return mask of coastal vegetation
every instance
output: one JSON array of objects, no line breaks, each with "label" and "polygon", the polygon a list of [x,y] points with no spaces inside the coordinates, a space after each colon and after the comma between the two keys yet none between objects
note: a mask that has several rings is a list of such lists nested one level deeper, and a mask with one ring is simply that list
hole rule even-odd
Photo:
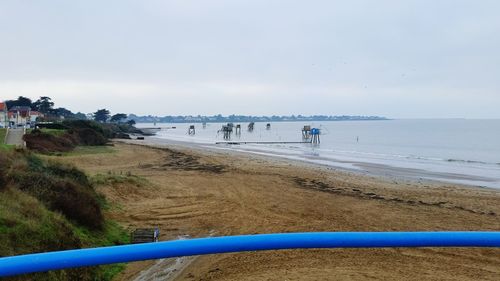
[{"label": "coastal vegetation", "polygon": [[34,151],[45,154],[67,152],[73,151],[77,146],[103,146],[107,144],[111,138],[127,138],[129,133],[142,133],[137,129],[128,123],[100,123],[89,120],[65,120],[58,123],[45,124],[39,125],[40,129],[34,129],[24,136],[27,148]]},{"label": "coastal vegetation", "polygon": [[[35,129],[29,129],[23,138],[28,149],[36,152],[45,154],[60,153],[67,153],[72,151],[81,146],[106,146],[111,138],[130,138],[130,134],[142,134],[142,132],[134,127],[135,122],[130,120],[125,122],[127,115],[123,113],[118,113],[111,116],[109,110],[105,109],[100,109],[91,115],[93,120],[88,119],[86,114],[80,113],[73,113],[69,110],[65,108],[54,108],[55,104],[50,97],[44,96],[33,102],[27,97],[20,96],[15,100],[6,100],[7,108],[18,106],[26,107],[38,111],[43,114],[38,117],[35,123],[31,123],[30,126],[35,126]],[[5,129],[0,132],[0,148],[6,148],[3,142]]]},{"label": "coastal vegetation", "polygon": [[[15,149],[8,151],[0,151],[0,242],[0,256],[7,256],[31,253],[99,246],[116,245],[128,243],[129,239],[127,232],[115,223],[104,218],[104,210],[107,204],[105,199],[95,191],[92,181],[87,175],[75,167],[57,162],[44,160],[29,151]],[[110,280],[124,265],[114,265],[88,268],[71,269],[46,273],[33,274],[14,278],[11,280]]]},{"label": "coastal vegetation", "polygon": [[[114,152],[108,144],[111,138],[123,136],[131,132],[141,133],[130,124],[124,123],[101,123],[91,120],[86,120],[85,114],[74,114],[66,109],[53,109],[54,104],[49,97],[42,97],[33,104],[29,98],[20,97],[16,100],[7,102],[12,106],[28,106],[45,114],[34,130],[29,128],[23,138],[27,149],[20,149],[4,144],[6,129],[0,129],[0,242],[0,257],[40,252],[125,244],[130,242],[128,233],[115,222],[105,219],[104,212],[110,205],[103,196],[97,193],[94,188],[102,181],[108,182],[110,179],[88,177],[85,173],[71,165],[66,165],[40,156],[34,153],[67,156]],[[65,270],[34,274],[11,278],[13,280],[110,280],[124,268],[123,264]],[[139,178],[126,175],[129,181],[140,182]],[[119,114],[114,120],[122,120]]]},{"label": "coastal vegetation", "polygon": [[94,122],[81,120],[77,120],[75,121],[66,121],[59,125],[59,129],[36,129],[25,135],[23,139],[25,140],[27,148],[40,153],[67,152],[74,150],[77,145],[105,145],[108,141],[108,132],[98,124]]}]

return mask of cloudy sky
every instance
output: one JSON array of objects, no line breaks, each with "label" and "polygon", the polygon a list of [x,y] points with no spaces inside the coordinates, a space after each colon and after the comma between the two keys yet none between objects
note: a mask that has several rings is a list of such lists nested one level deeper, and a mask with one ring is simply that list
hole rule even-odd
[{"label": "cloudy sky", "polygon": [[74,1],[0,0],[0,100],[24,95],[34,98],[43,95],[52,96],[58,106],[67,107],[74,111],[92,112],[104,106],[114,112],[161,115],[194,114],[247,114],[258,115],[285,114],[380,115],[395,118],[457,118],[500,118],[500,1],[494,0],[407,0],[296,1],[250,0],[103,1],[91,0]]}]

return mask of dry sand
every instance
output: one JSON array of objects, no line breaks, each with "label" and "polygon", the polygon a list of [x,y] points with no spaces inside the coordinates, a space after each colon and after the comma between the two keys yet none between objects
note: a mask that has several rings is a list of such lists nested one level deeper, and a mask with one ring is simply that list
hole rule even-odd
[{"label": "dry sand", "polygon": [[[323,231],[414,231],[447,230],[500,230],[500,191],[445,184],[387,180],[376,177],[363,176],[322,167],[262,157],[179,148],[153,148],[116,142],[114,153],[61,157],[60,160],[72,163],[91,174],[104,173],[124,174],[129,173],[146,178],[148,182],[143,184],[121,183],[98,187],[98,191],[104,194],[113,205],[106,215],[128,228],[157,226],[161,227],[161,240],[174,239],[182,234],[193,237],[263,233]],[[500,249],[442,249],[438,248],[404,249],[360,249],[298,250],[227,254],[198,257],[176,270],[175,274],[156,274],[157,280],[173,279],[182,280],[419,280],[500,280]],[[143,271],[155,265],[156,261],[129,263],[117,280],[133,280]]]}]

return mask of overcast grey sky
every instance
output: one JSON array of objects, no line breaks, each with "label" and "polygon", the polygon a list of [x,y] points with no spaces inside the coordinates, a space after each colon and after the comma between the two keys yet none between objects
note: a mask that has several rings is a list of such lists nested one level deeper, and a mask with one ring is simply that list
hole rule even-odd
[{"label": "overcast grey sky", "polygon": [[379,115],[395,118],[435,117],[500,118],[500,1],[421,0],[287,1],[258,0],[98,1],[42,1],[0,0],[0,100],[24,95],[34,98],[43,95],[51,96],[57,104],[75,111],[91,112],[104,106],[114,112],[161,115],[194,114],[241,114],[264,115],[278,114]]}]

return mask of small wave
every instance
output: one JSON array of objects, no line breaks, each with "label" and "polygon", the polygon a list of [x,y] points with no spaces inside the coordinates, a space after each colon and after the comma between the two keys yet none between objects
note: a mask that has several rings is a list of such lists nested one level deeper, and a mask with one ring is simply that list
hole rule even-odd
[{"label": "small wave", "polygon": [[445,161],[452,162],[464,163],[477,164],[495,164],[500,165],[500,163],[491,163],[480,161],[470,160],[454,159],[448,159]]},{"label": "small wave", "polygon": [[374,157],[403,159],[416,160],[430,161],[443,162],[449,162],[469,164],[493,165],[500,165],[500,163],[480,161],[476,160],[469,160],[457,159],[449,158],[451,159],[433,157],[429,157],[413,155],[409,155],[387,154],[367,152],[356,151],[330,150],[335,153],[350,154],[359,155],[370,156]]},{"label": "small wave", "polygon": [[430,161],[446,161],[445,159],[432,157],[427,157],[411,155],[410,156],[406,156],[405,158],[410,159],[425,160]]},{"label": "small wave", "polygon": [[438,161],[445,161],[445,159],[439,158],[426,157],[413,155],[388,154],[369,152],[356,151],[342,150],[332,150],[330,151],[335,153],[350,154],[355,154],[359,155],[376,157],[387,158],[411,159],[417,160]]}]

